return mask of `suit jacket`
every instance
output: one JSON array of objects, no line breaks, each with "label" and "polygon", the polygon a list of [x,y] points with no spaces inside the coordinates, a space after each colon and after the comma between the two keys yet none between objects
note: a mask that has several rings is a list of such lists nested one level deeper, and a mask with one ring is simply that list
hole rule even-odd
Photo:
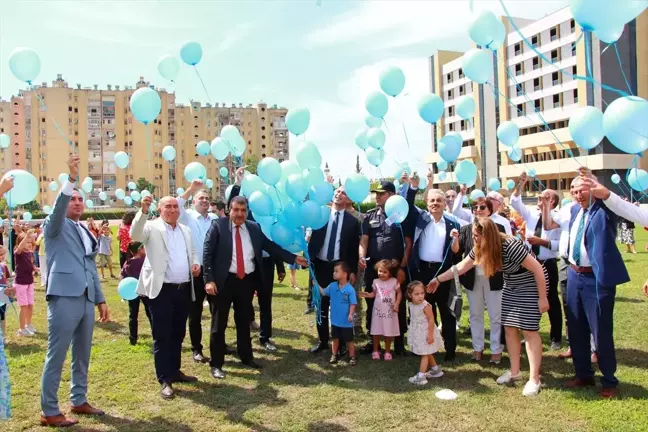
[{"label": "suit jacket", "polygon": [[[460,258],[464,258],[469,255],[474,246],[472,232],[472,224],[461,227],[459,235],[459,246],[460,244],[459,254]],[[459,277],[461,283],[467,290],[474,290],[475,270],[474,268]],[[489,278],[490,288],[492,290],[502,290],[504,282],[503,279],[503,274],[501,271]],[[505,234],[505,228],[500,224],[495,223],[500,233]]]},{"label": "suit jacket", "polygon": [[[146,256],[139,279],[137,289],[137,294],[153,299],[157,297],[162,288],[169,259],[167,240],[166,224],[161,218],[151,221],[147,221],[148,215],[138,211],[131,226],[130,233],[133,242],[141,242],[146,250]],[[186,256],[189,267],[194,264],[198,265],[199,261],[193,245],[190,229],[184,225],[177,223],[177,228],[181,229],[185,241],[187,252]],[[192,285],[192,300],[195,300],[195,294],[193,290],[193,279],[189,273],[187,276]]]},{"label": "suit jacket", "polygon": [[[232,260],[233,245],[232,240],[231,221],[229,217],[224,217],[213,221],[207,235],[203,252],[204,261],[203,272],[205,283],[215,282],[217,289],[223,288]],[[294,264],[296,256],[290,252],[286,251],[266,237],[257,223],[247,220],[245,224],[249,232],[254,251],[255,271],[259,277],[263,278],[262,250],[266,251],[273,257],[278,258],[290,264]]]},{"label": "suit jacket", "polygon": [[88,299],[95,304],[103,303],[105,299],[98,276],[95,260],[98,249],[98,243],[95,238],[82,223],[80,227],[90,239],[92,244],[92,254],[86,255],[85,246],[75,223],[66,216],[71,197],[60,192],[54,204],[53,211],[45,220],[43,226],[45,245],[47,251],[46,258],[48,271],[47,280],[46,295],[73,297],[82,296],[87,287]]},{"label": "suit jacket", "polygon": [[[359,257],[360,223],[358,219],[346,211],[343,214],[342,225],[340,233],[340,244],[339,259],[346,262],[350,267],[353,273],[357,272]],[[314,260],[325,245],[324,245],[328,224],[332,222],[330,221],[323,227],[312,232],[308,247],[309,256]]]},{"label": "suit jacket", "polygon": [[[617,227],[618,222],[617,215],[610,210],[601,200],[596,200],[589,208],[589,213],[584,230],[584,243],[597,283],[604,287],[613,287],[628,282],[630,278],[620,252],[616,245]],[[577,215],[581,208],[578,204],[570,208],[571,216],[569,226],[570,236],[573,224]]]},{"label": "suit jacket", "polygon": [[[410,261],[412,268],[418,270],[420,265],[419,246],[421,235],[427,226],[432,220],[430,213],[426,211],[418,210],[418,216],[416,221],[412,251]],[[454,262],[454,255],[451,249],[452,238],[450,232],[454,229],[460,230],[460,227],[458,223],[443,215],[446,227],[446,237],[444,243],[444,258],[442,267],[440,273],[450,268]]]}]

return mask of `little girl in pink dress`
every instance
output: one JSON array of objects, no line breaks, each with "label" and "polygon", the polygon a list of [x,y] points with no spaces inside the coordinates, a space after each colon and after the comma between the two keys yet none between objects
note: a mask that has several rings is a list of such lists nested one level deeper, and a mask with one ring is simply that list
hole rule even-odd
[{"label": "little girl in pink dress", "polygon": [[402,295],[399,283],[393,276],[393,272],[399,267],[400,263],[398,261],[382,260],[376,264],[375,268],[378,274],[378,278],[373,281],[372,288],[372,292],[361,293],[360,296],[364,298],[375,298],[373,308],[370,332],[373,338],[373,350],[372,357],[375,361],[380,359],[380,339],[382,335],[385,342],[385,350],[384,361],[392,361],[391,346],[394,337],[400,336],[398,314],[398,310]]}]

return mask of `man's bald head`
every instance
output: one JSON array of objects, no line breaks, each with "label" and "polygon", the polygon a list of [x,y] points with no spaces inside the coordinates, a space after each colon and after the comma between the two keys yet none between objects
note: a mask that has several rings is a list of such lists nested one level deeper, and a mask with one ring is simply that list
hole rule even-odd
[{"label": "man's bald head", "polygon": [[164,221],[170,225],[175,226],[180,215],[180,211],[177,199],[174,197],[166,196],[161,198],[158,204],[158,207],[160,212],[160,216]]}]

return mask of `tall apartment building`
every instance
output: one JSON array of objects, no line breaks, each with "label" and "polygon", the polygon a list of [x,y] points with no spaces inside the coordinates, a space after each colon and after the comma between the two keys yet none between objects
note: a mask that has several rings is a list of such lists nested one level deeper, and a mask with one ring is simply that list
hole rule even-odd
[{"label": "tall apartment building", "polygon": [[24,101],[18,97],[13,97],[8,101],[0,100],[0,134],[5,134],[9,136],[11,141],[9,147],[0,151],[0,166],[4,172],[17,168],[22,168],[26,167],[25,128]]},{"label": "tall apartment building", "polygon": [[[0,102],[1,113],[10,112],[10,120],[7,114],[0,115],[0,128],[9,128],[12,138],[12,166],[30,170],[40,182],[40,205],[51,204],[57,193],[49,190],[48,185],[67,169],[66,162],[70,151],[78,152],[81,157],[80,177],[92,177],[95,190],[88,196],[99,205],[98,192],[105,191],[113,200],[115,190],[119,188],[126,190],[128,182],[144,178],[156,186],[156,195],[174,194],[177,187],[187,187],[183,174],[185,165],[194,160],[202,162],[207,169],[207,176],[213,180],[212,197],[220,196],[224,191],[225,179],[219,179],[220,164],[211,156],[199,157],[195,150],[196,143],[202,140],[210,141],[219,134],[223,125],[235,124],[248,142],[245,157],[258,157],[273,156],[281,160],[288,159],[288,132],[285,126],[286,109],[268,106],[264,103],[246,107],[204,107],[194,102],[188,106],[176,104],[175,95],[163,89],[156,89],[162,101],[162,109],[159,117],[147,126],[137,121],[130,112],[129,101],[133,91],[151,85],[141,77],[134,87],[109,86],[100,90],[98,86],[70,88],[60,74],[49,88],[45,82],[33,90],[22,91],[9,102]],[[126,151],[130,157],[128,168],[121,170],[114,163],[114,154],[119,151]],[[165,145],[176,147],[177,159],[168,163],[160,154]],[[53,121],[58,124],[66,138],[62,138]],[[233,164],[230,158],[226,163],[231,172]]]}]

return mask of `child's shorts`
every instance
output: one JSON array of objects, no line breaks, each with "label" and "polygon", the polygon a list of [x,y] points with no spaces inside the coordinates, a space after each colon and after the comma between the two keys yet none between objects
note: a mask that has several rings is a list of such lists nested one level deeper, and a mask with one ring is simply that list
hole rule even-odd
[{"label": "child's shorts", "polygon": [[331,333],[332,339],[338,339],[345,342],[354,342],[354,333],[352,327],[340,327],[332,325],[331,328]]},{"label": "child's shorts", "polygon": [[17,302],[19,306],[28,306],[34,304],[34,284],[25,285],[14,283],[13,285],[15,289]]},{"label": "child's shorts", "polygon": [[98,262],[97,267],[100,268],[111,268],[112,266],[112,258],[110,255],[98,254]]}]

